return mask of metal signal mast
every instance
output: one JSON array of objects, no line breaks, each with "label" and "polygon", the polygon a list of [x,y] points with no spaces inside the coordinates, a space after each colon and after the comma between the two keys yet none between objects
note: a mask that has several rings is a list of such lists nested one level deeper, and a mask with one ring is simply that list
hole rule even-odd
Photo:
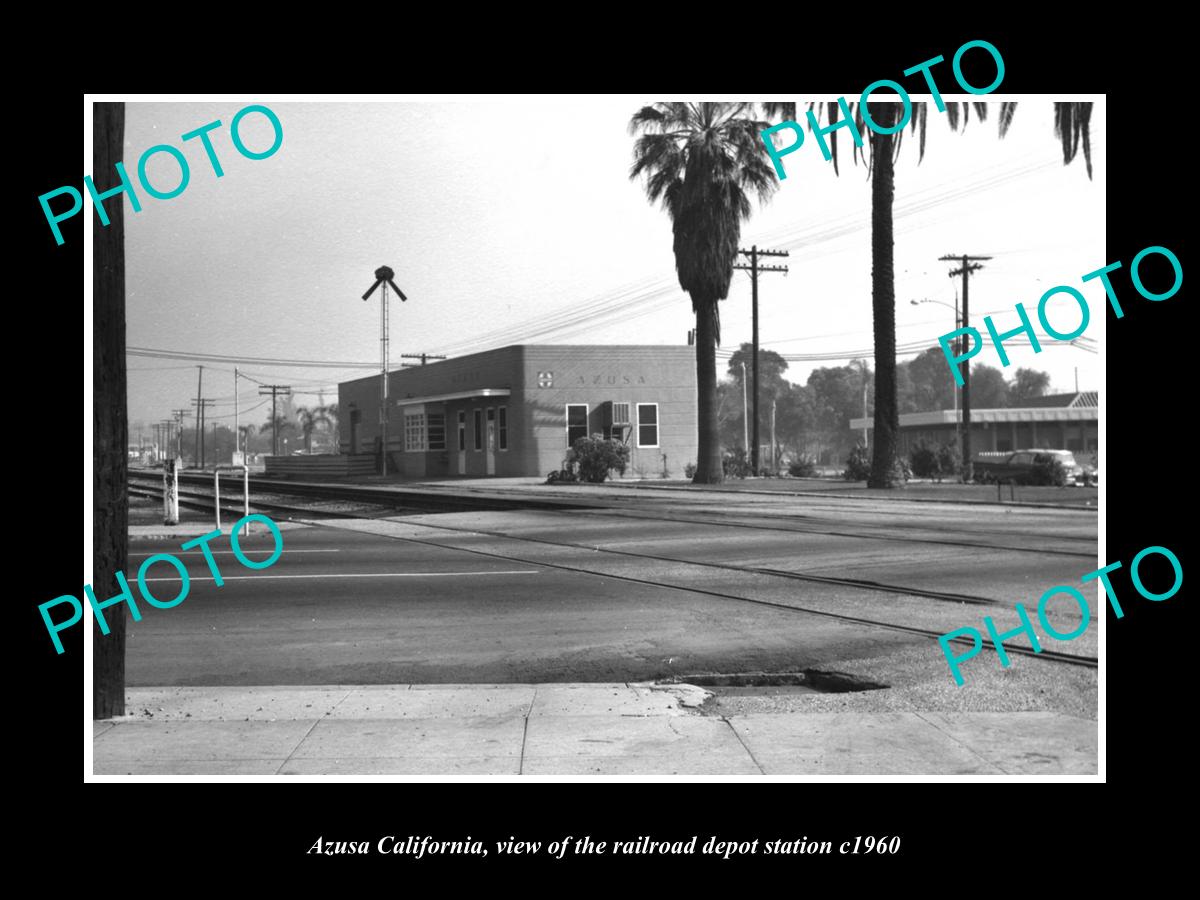
[{"label": "metal signal mast", "polygon": [[389,319],[387,297],[387,287],[390,285],[402,302],[407,300],[406,295],[393,283],[394,273],[390,267],[382,266],[374,271],[376,281],[362,297],[365,302],[374,291],[382,286],[381,301],[381,380],[380,403],[381,461],[381,474],[387,476],[388,429],[388,381],[389,359]]}]

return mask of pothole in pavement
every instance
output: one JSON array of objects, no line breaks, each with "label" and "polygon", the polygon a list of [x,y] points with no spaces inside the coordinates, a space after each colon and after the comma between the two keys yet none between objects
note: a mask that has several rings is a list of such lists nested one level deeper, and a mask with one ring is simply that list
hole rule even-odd
[{"label": "pothole in pavement", "polygon": [[[778,687],[790,688],[789,693],[845,693],[887,689],[889,685],[840,672],[807,669],[802,671],[779,673],[705,673],[676,676],[670,679],[660,680],[658,684],[671,684],[686,683],[708,688],[719,687],[730,689],[745,688]],[[727,689],[721,693],[734,693]]]}]

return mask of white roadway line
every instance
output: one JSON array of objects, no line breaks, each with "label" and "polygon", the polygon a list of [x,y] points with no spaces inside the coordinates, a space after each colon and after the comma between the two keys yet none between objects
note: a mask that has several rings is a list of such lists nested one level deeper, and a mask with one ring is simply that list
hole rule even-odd
[{"label": "white roadway line", "polygon": [[[526,575],[539,574],[540,570],[506,570],[504,571],[467,572],[426,572],[404,573],[320,573],[308,574],[223,576],[222,581],[250,579],[262,580],[269,579],[343,578],[381,578],[404,577],[459,577],[505,575]],[[145,578],[146,582],[182,581],[179,577],[167,576],[163,577]],[[212,576],[189,576],[189,581],[214,581]]]}]

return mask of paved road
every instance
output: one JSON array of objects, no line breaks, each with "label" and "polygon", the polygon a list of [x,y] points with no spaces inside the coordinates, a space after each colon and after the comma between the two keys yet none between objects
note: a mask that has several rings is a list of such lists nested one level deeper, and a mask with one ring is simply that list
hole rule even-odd
[{"label": "paved road", "polygon": [[[130,627],[127,666],[130,685],[200,685],[631,681],[702,672],[836,670],[901,687],[933,709],[1051,709],[1095,717],[1095,671],[1021,657],[1006,671],[988,651],[967,665],[968,687],[955,688],[936,642],[927,637],[811,613],[820,612],[946,631],[993,616],[1001,627],[1015,626],[1014,601],[1033,603],[1050,585],[1073,584],[1094,567],[1095,514],[1049,510],[997,511],[992,516],[953,507],[943,516],[908,510],[883,523],[876,503],[822,501],[799,515],[785,506],[770,510],[780,530],[724,526],[708,521],[665,521],[609,511],[482,512],[349,521],[287,532],[282,560],[262,573],[241,569],[226,550],[216,558],[230,578],[222,588],[197,579],[186,602],[171,610],[152,610]],[[738,571],[736,565],[973,595],[982,601],[972,604]],[[131,568],[151,553],[177,550],[178,540],[136,540],[131,547]],[[1096,626],[1070,644],[1043,643],[1049,649],[1095,656]],[[725,509],[707,510],[738,522],[752,515],[746,503],[731,500]],[[840,697],[846,702],[886,704],[884,690]],[[1078,621],[1078,612],[1066,607],[1054,614],[1063,632]],[[192,575],[209,576],[200,554],[186,556]],[[694,503],[669,510],[683,519],[705,511]],[[811,612],[773,608],[730,598],[762,600]],[[170,597],[178,583],[154,582]],[[170,579],[172,570],[162,565],[152,576]]]}]

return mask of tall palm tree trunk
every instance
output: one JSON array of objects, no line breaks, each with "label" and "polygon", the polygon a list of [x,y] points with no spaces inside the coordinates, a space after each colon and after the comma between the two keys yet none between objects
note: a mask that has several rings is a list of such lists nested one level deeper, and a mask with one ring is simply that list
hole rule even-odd
[{"label": "tall palm tree trunk", "polygon": [[[93,440],[93,472],[94,486],[92,586],[98,600],[105,600],[120,592],[115,573],[127,570],[127,431],[125,341],[125,297],[123,197],[108,201],[109,227],[93,222],[94,288],[93,329],[94,355]],[[93,619],[93,687],[94,719],[125,715],[125,672],[126,604],[118,604],[103,611],[111,633],[105,636]],[[123,158],[124,103],[98,102],[94,104],[94,170],[97,180],[114,177],[116,163]]]},{"label": "tall palm tree trunk", "polygon": [[723,481],[723,471],[720,447],[717,409],[716,342],[715,322],[712,307],[718,302],[714,299],[696,302],[696,341],[698,408],[698,450],[697,467],[692,483],[703,484],[719,483]]},{"label": "tall palm tree trunk", "polygon": [[[875,400],[872,468],[868,486],[875,488],[893,488],[896,480],[895,463],[897,454],[898,416],[896,393],[895,296],[893,254],[894,147],[892,135],[871,132],[872,195],[872,294],[875,366]],[[890,123],[893,118],[884,112],[876,113],[872,103],[872,114],[876,121]]]}]

